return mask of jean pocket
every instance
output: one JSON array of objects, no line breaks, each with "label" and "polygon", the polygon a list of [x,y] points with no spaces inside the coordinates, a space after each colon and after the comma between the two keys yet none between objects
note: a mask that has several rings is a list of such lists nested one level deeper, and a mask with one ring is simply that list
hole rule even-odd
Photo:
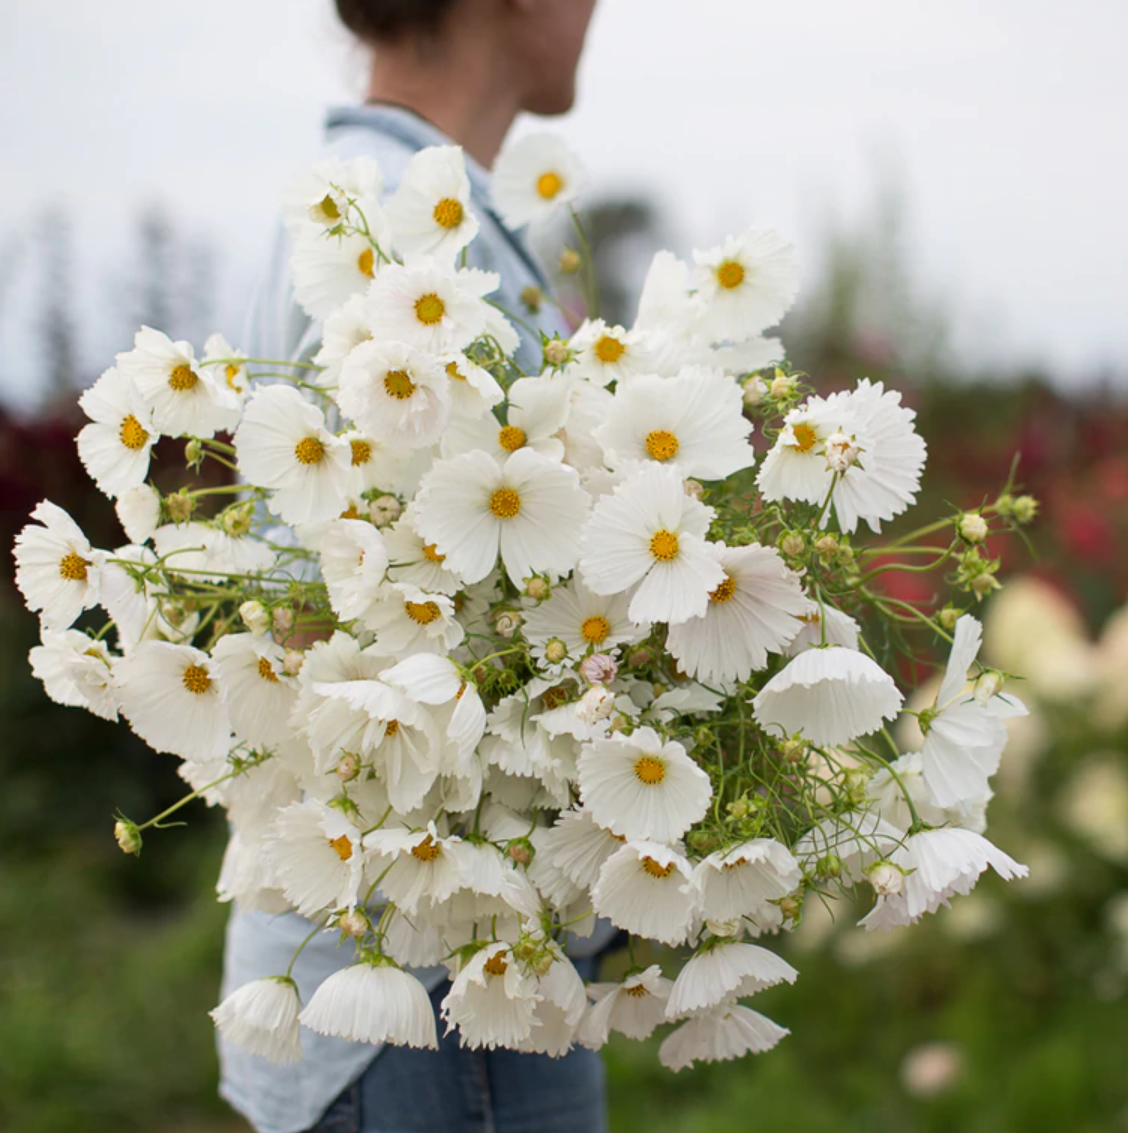
[{"label": "jean pocket", "polygon": [[356,1082],[349,1086],[332,1102],[316,1125],[307,1133],[361,1133],[360,1084]]}]

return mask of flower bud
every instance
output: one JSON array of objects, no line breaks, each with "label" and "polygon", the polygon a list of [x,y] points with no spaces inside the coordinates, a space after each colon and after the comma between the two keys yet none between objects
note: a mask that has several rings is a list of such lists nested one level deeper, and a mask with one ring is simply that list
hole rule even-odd
[{"label": "flower bud", "polygon": [[789,737],[780,743],[779,750],[784,760],[789,764],[796,765],[804,761],[808,753],[808,745],[803,739],[796,737]]},{"label": "flower bud", "polygon": [[768,388],[764,380],[754,375],[746,378],[742,384],[744,406],[753,407],[758,404],[768,392]]},{"label": "flower bud", "polygon": [[1002,674],[995,670],[987,670],[980,675],[974,685],[973,695],[976,702],[980,705],[985,705],[996,695],[1001,691],[1004,681]]},{"label": "flower bud", "polygon": [[114,829],[114,836],[121,850],[126,853],[139,856],[142,846],[142,837],[136,824],[128,819],[122,819],[115,822]]},{"label": "flower bud", "polygon": [[242,603],[239,608],[239,615],[244,624],[251,633],[260,636],[268,632],[270,621],[266,610],[262,603],[256,600],[249,600]]},{"label": "flower bud", "polygon": [[544,355],[545,361],[548,365],[556,367],[563,365],[567,361],[568,353],[567,343],[558,338],[553,338],[544,344]]},{"label": "flower bud", "polygon": [[610,655],[597,653],[585,658],[581,663],[579,669],[580,674],[589,684],[596,685],[608,684],[615,680],[618,674],[618,664]]},{"label": "flower bud", "polygon": [[371,925],[369,919],[365,913],[357,907],[341,913],[337,921],[337,927],[344,935],[359,939],[364,937],[370,929]]},{"label": "flower bud", "polygon": [[195,508],[195,501],[185,488],[165,497],[165,505],[171,520],[176,523],[185,522],[190,518]]},{"label": "flower bud", "polygon": [[685,480],[683,487],[686,496],[696,500],[702,500],[704,496],[704,488],[702,484],[693,478]]},{"label": "flower bud", "polygon": [[201,463],[203,455],[203,449],[202,442],[196,438],[191,438],[185,445],[184,455],[187,465],[191,467],[196,467]]},{"label": "flower bud", "polygon": [[956,607],[949,605],[939,611],[937,619],[942,628],[950,632],[954,630],[956,623],[961,615],[962,611]]},{"label": "flower bud", "polygon": [[802,900],[794,896],[788,896],[779,901],[778,906],[782,914],[785,918],[794,920],[798,917],[802,910]]},{"label": "flower bud", "polygon": [[904,883],[904,873],[896,864],[886,861],[881,861],[868,868],[866,872],[869,880],[876,893],[882,896],[895,896],[902,891]]},{"label": "flower bud", "polygon": [[521,840],[510,844],[507,849],[507,856],[514,862],[521,865],[526,865],[530,863],[532,859],[532,854],[529,845]]},{"label": "flower bud", "polygon": [[795,391],[796,383],[793,378],[777,369],[769,387],[769,392],[772,398],[778,400],[785,400],[791,397]]},{"label": "flower bud", "polygon": [[977,599],[981,600],[993,591],[1002,589],[1002,584],[991,574],[984,573],[977,576],[971,581],[971,589],[976,594]]},{"label": "flower bud", "polygon": [[577,713],[579,717],[583,722],[591,724],[608,718],[614,709],[615,696],[603,685],[594,685],[586,691],[580,701]]},{"label": "flower bud", "polygon": [[841,876],[843,869],[843,864],[841,859],[837,854],[831,853],[824,856],[817,862],[816,871],[819,876],[825,878],[837,878]]},{"label": "flower bud", "polygon": [[285,652],[283,663],[283,669],[286,674],[292,676],[297,676],[301,671],[304,664],[304,652],[296,649],[290,649]]},{"label": "flower bud", "polygon": [[824,557],[831,557],[836,554],[838,547],[838,541],[835,535],[831,533],[825,533],[818,538],[814,545],[816,552]]},{"label": "flower bud", "polygon": [[401,503],[392,495],[383,495],[374,500],[370,505],[369,514],[371,522],[378,527],[384,527],[398,519],[402,511]]},{"label": "flower bud", "polygon": [[785,556],[794,558],[803,554],[806,546],[805,540],[802,534],[797,532],[786,532],[780,537],[778,545],[779,549]]},{"label": "flower bud", "polygon": [[839,431],[832,434],[825,442],[824,450],[828,465],[832,471],[841,474],[846,472],[856,461],[860,451],[849,436]]},{"label": "flower bud", "polygon": [[225,533],[235,538],[239,538],[248,534],[251,528],[254,511],[253,501],[227,509],[222,513],[221,524]]},{"label": "flower bud", "polygon": [[543,298],[543,294],[540,288],[534,285],[528,285],[521,291],[521,300],[528,311],[535,314],[539,311]]},{"label": "flower bud", "polygon": [[582,259],[580,255],[576,250],[566,247],[560,255],[559,264],[561,272],[565,274],[575,274],[580,268],[582,263]]},{"label": "flower bud", "polygon": [[533,576],[525,581],[525,594],[529,597],[537,601],[545,601],[551,594],[551,588],[547,580],[538,576]]},{"label": "flower bud", "polygon": [[1016,498],[1013,502],[1012,512],[1016,521],[1024,525],[1033,521],[1037,514],[1040,505],[1038,500],[1033,495],[1024,495]]},{"label": "flower bud", "polygon": [[521,624],[522,620],[520,613],[513,611],[504,611],[497,616],[494,625],[496,631],[502,638],[511,639]]},{"label": "flower bud", "polygon": [[749,801],[745,798],[741,797],[729,803],[726,808],[728,813],[732,818],[741,819],[747,816],[753,809]]},{"label": "flower bud", "polygon": [[989,527],[982,515],[976,512],[966,512],[961,515],[958,524],[958,532],[961,539],[970,544],[982,543],[989,533]]},{"label": "flower bud", "polygon": [[655,653],[649,648],[644,646],[633,650],[629,655],[627,660],[630,667],[635,668],[640,668],[652,663],[655,659]]},{"label": "flower bud", "polygon": [[737,936],[741,930],[741,922],[738,920],[716,920],[706,919],[705,926],[710,933],[716,937],[727,938]]},{"label": "flower bud", "polygon": [[546,644],[545,651],[545,660],[554,665],[561,662],[567,657],[568,650],[564,642],[559,639],[552,639]]},{"label": "flower bud", "polygon": [[346,752],[336,766],[336,773],[341,782],[349,782],[353,780],[359,775],[361,767],[361,761],[359,756],[353,753]]},{"label": "flower bud", "polygon": [[275,633],[284,638],[292,632],[295,624],[295,614],[293,608],[286,606],[275,607],[272,613],[272,625]]}]

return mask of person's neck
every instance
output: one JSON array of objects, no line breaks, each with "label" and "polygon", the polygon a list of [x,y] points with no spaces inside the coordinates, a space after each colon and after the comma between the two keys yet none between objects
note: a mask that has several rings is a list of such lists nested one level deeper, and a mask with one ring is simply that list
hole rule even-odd
[{"label": "person's neck", "polygon": [[460,51],[456,59],[447,51],[420,49],[414,44],[381,45],[374,60],[367,96],[368,101],[397,104],[418,113],[462,147],[485,168],[491,166],[520,108],[520,100],[502,68],[484,52],[473,50]]}]

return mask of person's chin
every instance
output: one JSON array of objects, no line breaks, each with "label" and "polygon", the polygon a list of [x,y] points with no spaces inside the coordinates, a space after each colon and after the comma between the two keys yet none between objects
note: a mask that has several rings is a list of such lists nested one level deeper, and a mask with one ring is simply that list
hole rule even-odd
[{"label": "person's chin", "polygon": [[538,116],[551,117],[566,114],[573,108],[576,98],[575,84],[571,84],[567,89],[541,92],[526,101],[523,109]]}]

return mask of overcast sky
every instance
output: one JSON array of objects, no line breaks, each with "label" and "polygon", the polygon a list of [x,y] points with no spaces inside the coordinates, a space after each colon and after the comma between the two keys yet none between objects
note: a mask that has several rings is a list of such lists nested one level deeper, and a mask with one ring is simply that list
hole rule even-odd
[{"label": "overcast sky", "polygon": [[[957,310],[963,344],[995,359],[1043,361],[1073,381],[1114,365],[1128,384],[1128,69],[1123,64],[1128,6],[1119,0],[809,0],[601,0],[583,69],[579,106],[556,125],[587,160],[596,190],[637,189],[660,199],[681,253],[752,222],[778,226],[795,239],[808,277],[816,268],[818,234],[827,208],[857,219],[873,200],[880,167],[897,169],[906,194],[917,276]],[[97,371],[125,344],[109,319],[132,222],[143,203],[160,198],[189,230],[214,238],[223,263],[225,332],[238,334],[237,302],[270,230],[278,187],[317,146],[325,105],[357,99],[363,62],[336,25],[331,0],[61,0],[38,4],[0,0],[0,285],[5,266],[17,268],[0,297],[0,377],[3,397],[27,402],[36,372],[23,330],[36,303],[34,253],[18,257],[9,241],[53,202],[67,204],[75,218],[80,254],[75,280],[85,310],[84,360]]]}]

